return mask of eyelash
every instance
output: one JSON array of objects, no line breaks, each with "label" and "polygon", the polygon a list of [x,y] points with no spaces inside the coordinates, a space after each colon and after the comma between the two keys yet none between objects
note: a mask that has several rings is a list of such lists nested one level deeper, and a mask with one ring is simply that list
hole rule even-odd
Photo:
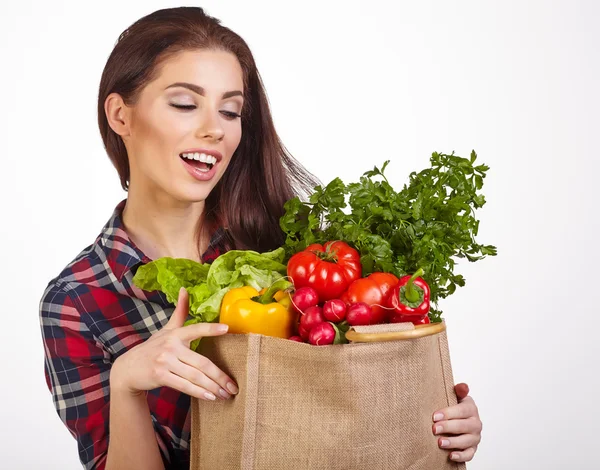
[{"label": "eyelash", "polygon": [[[197,108],[195,105],[183,105],[171,104],[169,105],[175,108],[180,109],[190,111]],[[226,111],[222,111],[223,114],[232,119],[239,118],[242,116],[233,112]]]}]

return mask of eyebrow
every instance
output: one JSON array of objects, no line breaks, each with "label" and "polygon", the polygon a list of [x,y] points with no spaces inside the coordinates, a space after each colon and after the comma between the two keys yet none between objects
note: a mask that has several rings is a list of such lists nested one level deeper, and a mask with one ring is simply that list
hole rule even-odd
[{"label": "eyebrow", "polygon": [[[203,87],[191,83],[183,82],[176,82],[166,87],[165,90],[169,88],[176,87],[183,87],[188,89],[202,96],[205,96],[205,91]],[[223,93],[222,98],[224,99],[235,96],[240,96],[244,99],[244,96],[242,92],[238,90],[230,91]]]}]

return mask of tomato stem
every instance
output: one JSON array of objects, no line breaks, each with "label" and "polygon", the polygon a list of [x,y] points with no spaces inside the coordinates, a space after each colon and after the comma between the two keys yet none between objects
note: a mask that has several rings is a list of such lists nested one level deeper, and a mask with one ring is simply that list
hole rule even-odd
[{"label": "tomato stem", "polygon": [[327,247],[325,251],[320,251],[316,250],[312,252],[319,258],[319,259],[330,262],[337,263],[338,259],[337,258],[337,252],[333,251],[330,251],[330,247]]}]

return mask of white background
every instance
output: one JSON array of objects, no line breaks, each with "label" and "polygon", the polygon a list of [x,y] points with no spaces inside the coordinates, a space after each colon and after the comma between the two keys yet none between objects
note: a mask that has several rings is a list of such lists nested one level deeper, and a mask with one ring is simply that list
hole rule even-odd
[{"label": "white background", "polygon": [[[489,203],[480,211],[480,242],[498,246],[499,256],[459,267],[468,284],[442,304],[448,324],[455,382],[468,382],[484,423],[483,440],[470,470],[597,469],[598,377],[597,303],[592,300],[598,288],[598,171],[600,3],[591,1],[546,1],[392,2],[388,0],[275,2],[273,1],[206,1],[199,4],[248,41],[265,83],[278,132],[290,152],[325,182],[338,175],[347,182],[388,158],[390,180],[400,189],[411,171],[424,168],[432,151],[452,152],[465,156],[473,149],[491,167],[483,191]],[[179,2],[40,1],[3,2],[0,11],[0,45],[2,57],[0,123],[1,169],[0,200],[2,205],[0,282],[3,287],[1,339],[2,374],[0,459],[4,469],[80,469],[75,441],[56,415],[44,380],[42,343],[38,323],[38,303],[47,282],[95,238],[115,206],[125,195],[102,147],[96,120],[96,95],[103,66],[119,34],[138,17]]]}]

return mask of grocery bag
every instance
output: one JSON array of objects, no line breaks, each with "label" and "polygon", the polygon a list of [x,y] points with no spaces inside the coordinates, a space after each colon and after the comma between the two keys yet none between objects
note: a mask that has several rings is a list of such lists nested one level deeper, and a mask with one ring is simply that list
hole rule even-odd
[{"label": "grocery bag", "polygon": [[446,323],[415,326],[411,323],[385,324],[350,328],[347,334],[350,344],[319,346],[255,334],[230,334],[202,339],[198,352],[206,356],[238,382],[240,393],[230,400],[208,401],[192,398],[191,457],[191,470],[233,469],[254,470],[321,469],[325,470],[376,469],[434,470],[465,469],[465,464],[449,461],[449,452],[438,447],[438,437],[432,433],[432,415],[437,410],[457,403],[446,335]]}]

